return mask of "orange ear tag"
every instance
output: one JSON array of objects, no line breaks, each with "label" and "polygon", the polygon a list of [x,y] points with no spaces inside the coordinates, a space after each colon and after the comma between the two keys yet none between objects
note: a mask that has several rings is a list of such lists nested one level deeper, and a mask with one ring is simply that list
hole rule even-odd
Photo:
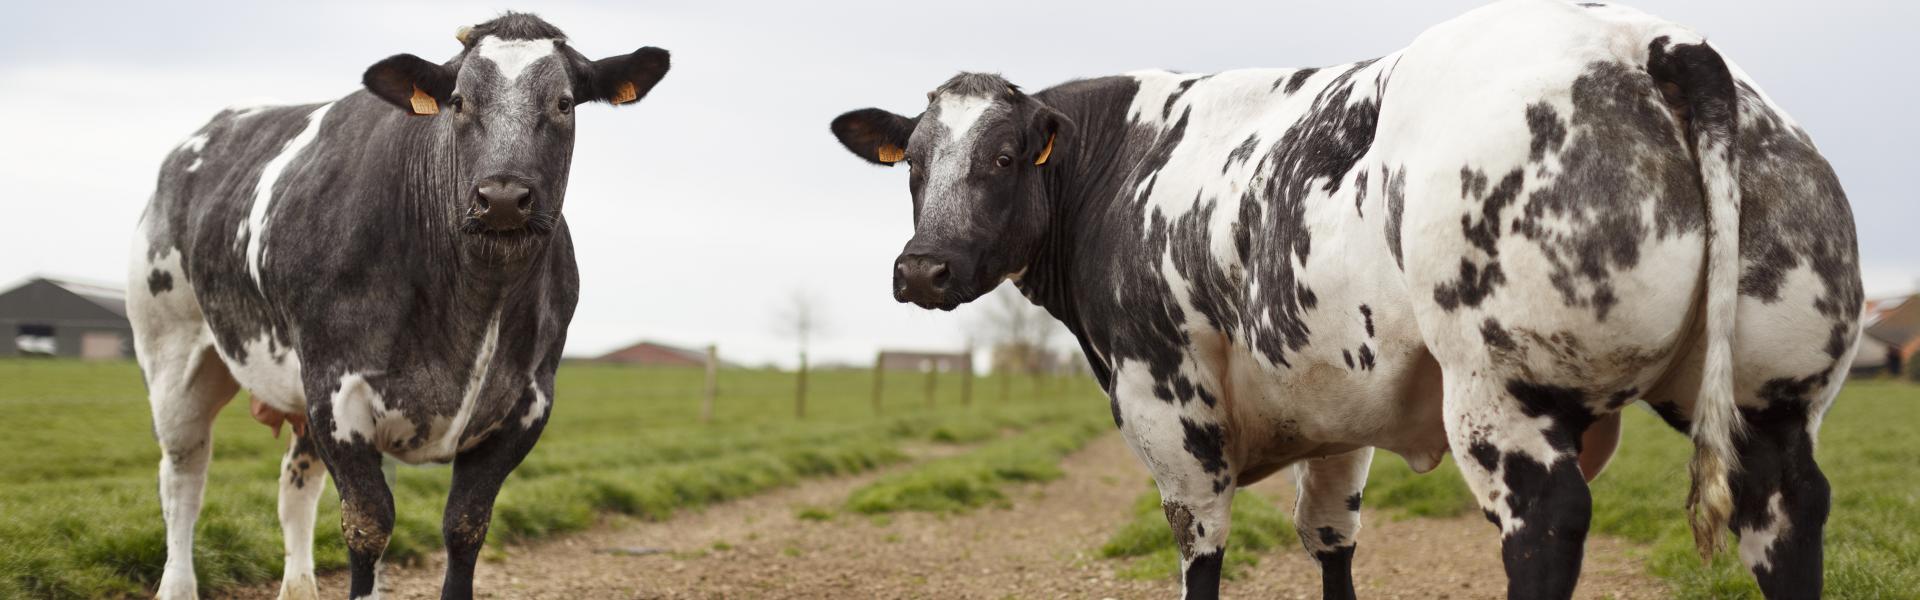
[{"label": "orange ear tag", "polygon": [[1042,151],[1034,163],[1036,165],[1044,165],[1049,159],[1053,146],[1055,136],[1050,134],[1046,144]]},{"label": "orange ear tag", "polygon": [[637,90],[635,85],[631,82],[622,82],[617,88],[610,100],[612,104],[623,104],[632,102],[637,99]]},{"label": "orange ear tag", "polygon": [[881,162],[890,164],[899,162],[905,158],[905,150],[899,147],[891,144],[882,144],[876,150],[876,157]]},{"label": "orange ear tag", "polygon": [[432,115],[437,114],[438,110],[437,101],[430,95],[421,90],[415,85],[410,101],[412,112],[416,115]]}]

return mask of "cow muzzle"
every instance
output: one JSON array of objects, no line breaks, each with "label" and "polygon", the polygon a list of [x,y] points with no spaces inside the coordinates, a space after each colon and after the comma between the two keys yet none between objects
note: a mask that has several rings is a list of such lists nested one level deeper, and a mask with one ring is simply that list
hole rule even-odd
[{"label": "cow muzzle", "polygon": [[474,189],[470,197],[469,217],[481,230],[495,232],[513,231],[526,227],[533,210],[534,195],[530,187],[516,179],[490,178],[480,182]]},{"label": "cow muzzle", "polygon": [[898,302],[910,303],[929,309],[951,310],[959,304],[953,300],[948,286],[952,280],[952,274],[947,261],[924,255],[906,254],[896,260],[894,272],[894,296]]}]

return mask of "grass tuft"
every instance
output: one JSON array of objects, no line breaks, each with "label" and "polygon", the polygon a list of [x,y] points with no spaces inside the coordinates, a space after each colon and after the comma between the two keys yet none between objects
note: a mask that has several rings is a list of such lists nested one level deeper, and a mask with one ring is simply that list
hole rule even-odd
[{"label": "grass tuft", "polygon": [[1058,465],[1061,459],[1108,429],[1097,414],[1089,416],[1082,414],[1047,425],[1034,427],[1022,435],[994,441],[961,455],[933,461],[910,470],[885,476],[854,491],[846,502],[848,509],[865,515],[899,511],[956,512],[1005,501],[1003,489],[1009,483],[1050,481],[1062,475]]},{"label": "grass tuft", "polygon": [[[1126,560],[1126,564],[1117,571],[1123,577],[1139,580],[1180,579],[1180,558],[1157,491],[1149,490],[1135,499],[1134,518],[1115,531],[1098,551],[1101,558]],[[1234,494],[1227,554],[1223,561],[1222,576],[1227,579],[1237,579],[1246,568],[1257,565],[1260,555],[1293,543],[1297,538],[1290,521],[1271,499],[1247,490],[1240,490]]]}]

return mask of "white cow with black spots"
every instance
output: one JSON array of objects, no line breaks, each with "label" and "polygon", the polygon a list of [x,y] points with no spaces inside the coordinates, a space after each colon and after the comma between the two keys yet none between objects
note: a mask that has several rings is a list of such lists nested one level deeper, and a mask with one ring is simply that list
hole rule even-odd
[{"label": "white cow with black spots", "polygon": [[1326,597],[1349,597],[1360,494],[1374,447],[1389,450],[1425,472],[1451,451],[1485,513],[1500,529],[1511,598],[1566,598],[1574,592],[1591,508],[1586,482],[1603,468],[1619,439],[1619,410],[1642,401],[1696,441],[1692,503],[1701,549],[1712,552],[1728,527],[1741,538],[1740,552],[1770,598],[1813,597],[1821,590],[1821,534],[1829,496],[1810,449],[1850,361],[1861,306],[1854,232],[1844,192],[1804,131],[1694,31],[1615,4],[1506,0],[1429,29],[1405,49],[1371,60],[1319,69],[1250,69],[1205,75],[1152,71],[1074,81],[1028,95],[996,75],[963,74],[938,87],[915,118],[867,108],[835,118],[832,129],[850,151],[878,165],[909,162],[916,231],[894,266],[896,299],[949,310],[1009,280],[1073,330],[1110,398],[1114,422],[1156,479],[1182,555],[1186,596],[1215,597],[1234,490],[1291,465],[1301,490],[1294,517],[1303,543],[1321,563]]}]

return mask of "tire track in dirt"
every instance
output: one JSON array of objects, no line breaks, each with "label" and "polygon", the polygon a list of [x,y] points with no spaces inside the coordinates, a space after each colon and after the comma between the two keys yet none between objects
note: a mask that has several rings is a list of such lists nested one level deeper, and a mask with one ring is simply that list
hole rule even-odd
[{"label": "tire track in dirt", "polygon": [[[617,518],[589,531],[506,549],[504,559],[483,561],[474,583],[479,597],[578,600],[588,598],[1177,598],[1175,581],[1131,581],[1114,575],[1122,563],[1098,558],[1094,553],[1114,529],[1129,519],[1132,502],[1146,487],[1147,475],[1117,435],[1108,434],[1064,461],[1066,476],[1053,482],[1015,487],[1009,491],[1010,507],[982,509],[959,515],[906,513],[880,519],[842,513],[825,522],[798,518],[800,506],[838,507],[855,488],[897,468],[855,477],[812,481],[656,522]],[[1496,530],[1477,517],[1394,520],[1386,512],[1367,511],[1355,568],[1356,591],[1368,598],[1498,598],[1505,588]],[[1611,538],[1593,537],[1588,544],[1579,598],[1663,598],[1667,588],[1645,572],[1634,546]],[[1318,564],[1296,547],[1267,554],[1241,578],[1223,585],[1228,597],[1319,598]],[[436,554],[412,565],[390,565],[384,579],[384,598],[437,598],[444,555]],[[1253,488],[1273,500],[1291,503],[1292,493],[1280,476]],[[321,576],[322,597],[342,596],[348,580],[343,572]],[[638,556],[606,553],[608,548],[661,548],[668,552]],[[248,589],[245,598],[273,598],[276,586]]]}]

